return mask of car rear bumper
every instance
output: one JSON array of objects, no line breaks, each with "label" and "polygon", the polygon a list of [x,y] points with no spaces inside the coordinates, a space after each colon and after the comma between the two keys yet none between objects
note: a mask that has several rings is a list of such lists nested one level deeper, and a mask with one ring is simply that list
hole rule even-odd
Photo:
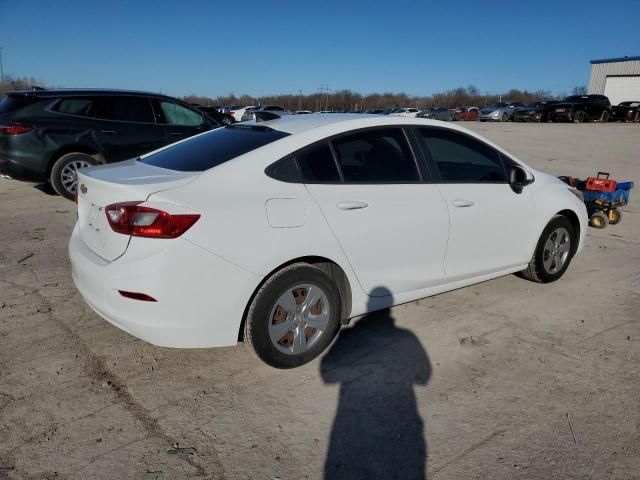
[{"label": "car rear bumper", "polygon": [[[80,237],[77,225],[68,244],[74,283],[84,299],[93,310],[110,323],[134,336],[157,346],[180,348],[192,348],[230,346],[237,343],[240,324],[247,303],[261,278],[185,240],[179,239],[168,248],[158,250],[158,242],[164,240],[132,238],[129,247],[123,256],[111,262],[104,260],[87,247]],[[146,294],[154,298],[157,302],[141,301],[123,297],[118,290]],[[149,241],[156,243],[149,248]]]},{"label": "car rear bumper", "polygon": [[18,163],[10,159],[5,157],[0,154],[0,176],[3,176],[18,180],[36,182],[46,181],[47,175],[41,172],[37,172]]}]

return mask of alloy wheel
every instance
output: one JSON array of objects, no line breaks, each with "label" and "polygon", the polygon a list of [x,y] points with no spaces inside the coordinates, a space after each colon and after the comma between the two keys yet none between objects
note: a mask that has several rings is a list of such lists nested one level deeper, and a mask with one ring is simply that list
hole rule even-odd
[{"label": "alloy wheel", "polygon": [[316,344],[327,330],[330,319],[330,307],[327,294],[318,286],[313,284],[299,284],[285,290],[276,301],[269,317],[269,336],[273,345],[281,352],[291,355],[298,355],[306,352]]},{"label": "alloy wheel", "polygon": [[554,274],[558,272],[562,269],[570,255],[571,243],[569,232],[564,227],[559,227],[552,231],[545,244],[543,254],[543,265],[548,274]]},{"label": "alloy wheel", "polygon": [[77,178],[77,169],[83,168],[91,166],[92,164],[86,161],[82,160],[72,160],[64,166],[60,174],[61,183],[65,189],[70,193],[75,193],[77,186],[78,179]]}]

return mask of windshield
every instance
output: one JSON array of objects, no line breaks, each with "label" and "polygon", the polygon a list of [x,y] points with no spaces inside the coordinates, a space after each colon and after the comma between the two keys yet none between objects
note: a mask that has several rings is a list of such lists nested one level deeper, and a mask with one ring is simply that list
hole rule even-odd
[{"label": "windshield", "polygon": [[217,129],[207,133],[176,144],[151,156],[144,158],[141,162],[163,168],[179,171],[202,171],[212,168],[225,162],[289,135],[290,134],[263,126],[243,125],[234,125]]},{"label": "windshield", "polygon": [[486,108],[504,108],[508,106],[508,103],[503,102],[499,102],[492,105],[488,105],[490,106]]}]

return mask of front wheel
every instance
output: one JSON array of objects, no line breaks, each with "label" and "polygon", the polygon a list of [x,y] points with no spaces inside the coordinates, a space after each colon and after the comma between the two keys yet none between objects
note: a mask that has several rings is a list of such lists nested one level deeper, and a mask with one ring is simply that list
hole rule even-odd
[{"label": "front wheel", "polygon": [[277,368],[293,368],[309,362],[322,353],[332,341],[339,328],[341,316],[341,299],[340,292],[331,278],[321,270],[309,264],[299,263],[285,268],[268,279],[254,297],[248,312],[245,324],[245,340],[265,363]]},{"label": "front wheel", "polygon": [[573,226],[567,217],[563,216],[557,215],[548,223],[541,235],[537,244],[536,249],[529,265],[521,274],[526,279],[540,283],[547,283],[552,282],[560,278],[564,273],[568,267],[575,251],[574,242],[577,242],[576,234]]},{"label": "front wheel", "polygon": [[509,118],[508,114],[505,112],[502,116],[501,121],[503,122],[507,122]]},{"label": "front wheel", "polygon": [[71,200],[74,198],[77,187],[77,171],[81,168],[97,165],[99,162],[93,157],[87,154],[81,153],[69,153],[56,160],[51,170],[50,177],[50,182],[53,188],[59,195]]},{"label": "front wheel", "polygon": [[600,123],[606,123],[609,121],[610,117],[610,116],[609,112],[605,110],[605,111],[602,112],[600,119]]}]

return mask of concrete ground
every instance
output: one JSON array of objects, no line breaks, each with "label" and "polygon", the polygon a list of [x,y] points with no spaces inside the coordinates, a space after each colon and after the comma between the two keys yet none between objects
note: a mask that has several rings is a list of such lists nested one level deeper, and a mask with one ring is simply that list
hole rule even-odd
[{"label": "concrete ground", "polygon": [[[510,276],[376,313],[345,328],[328,354],[304,367],[288,371],[275,370],[261,363],[246,346],[205,350],[176,350],[153,347],[105,323],[85,305],[73,286],[65,245],[75,220],[74,204],[27,184],[0,178],[0,479],[219,479],[417,478],[425,475],[432,479],[640,479],[640,190],[635,192],[620,224],[603,230],[590,229],[585,249],[560,281],[543,286]],[[555,174],[589,175],[604,169],[617,179],[640,180],[640,124],[543,125],[466,123],[533,166]],[[386,474],[375,478],[366,468],[379,468]]]}]

